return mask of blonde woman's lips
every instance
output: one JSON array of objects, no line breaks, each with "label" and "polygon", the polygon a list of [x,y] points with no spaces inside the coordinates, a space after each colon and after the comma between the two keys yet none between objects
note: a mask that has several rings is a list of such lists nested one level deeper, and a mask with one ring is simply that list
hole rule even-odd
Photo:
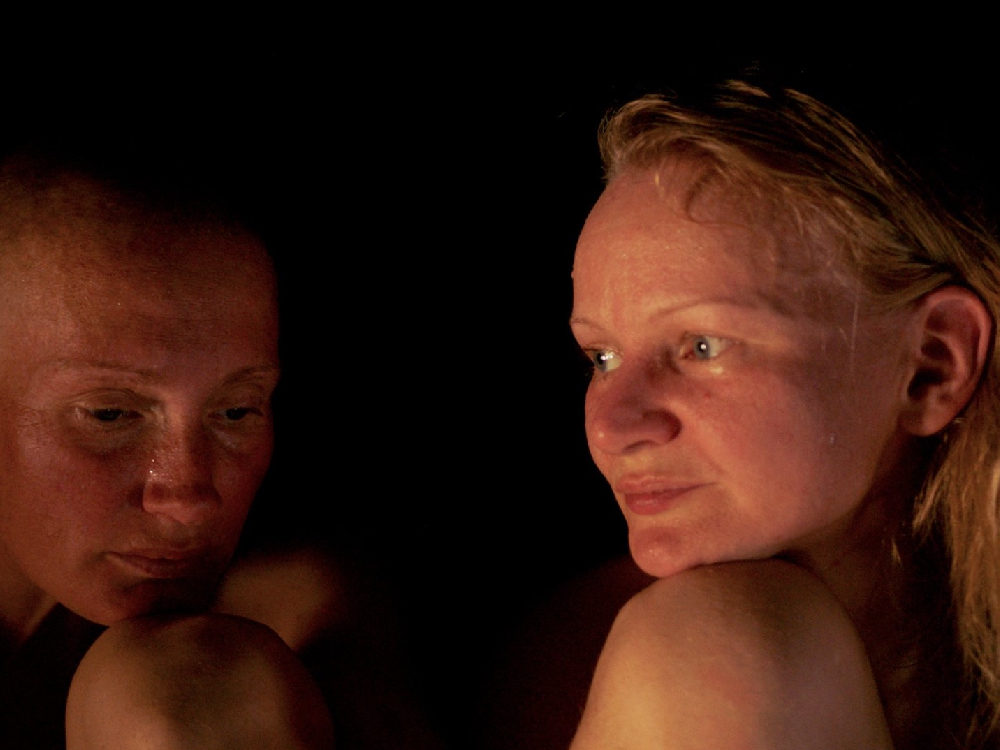
[{"label": "blonde woman's lips", "polygon": [[646,478],[640,479],[627,479],[617,483],[616,493],[632,513],[643,516],[655,515],[669,510],[677,505],[683,497],[706,486],[710,483],[691,481],[681,481]]}]

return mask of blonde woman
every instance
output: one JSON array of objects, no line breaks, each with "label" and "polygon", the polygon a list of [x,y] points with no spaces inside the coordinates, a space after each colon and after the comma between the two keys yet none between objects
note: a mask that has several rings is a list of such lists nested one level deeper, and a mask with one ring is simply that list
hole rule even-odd
[{"label": "blonde woman", "polygon": [[608,183],[582,230],[575,260],[572,330],[595,367],[585,406],[589,448],[625,515],[634,562],[658,579],[621,609],[601,655],[572,750],[667,748],[967,748],[996,746],[1000,694],[1000,542],[997,525],[1000,460],[998,377],[994,322],[1000,309],[1000,246],[971,216],[943,208],[932,190],[828,107],[802,94],[733,83],[693,109],[656,96],[629,103],[606,121],[600,136]]}]

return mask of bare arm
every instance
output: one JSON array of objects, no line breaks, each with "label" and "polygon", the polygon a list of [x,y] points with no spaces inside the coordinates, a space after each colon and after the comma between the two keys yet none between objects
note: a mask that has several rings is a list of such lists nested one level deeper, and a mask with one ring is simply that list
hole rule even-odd
[{"label": "bare arm", "polygon": [[725,564],[694,569],[657,582],[633,598],[619,613],[602,653],[572,750],[728,750],[774,748],[828,749],[891,748],[888,731],[866,654],[845,612],[822,584],[802,569],[776,561]]},{"label": "bare arm", "polygon": [[73,679],[67,704],[67,750],[110,750],[136,748],[179,750],[196,747],[211,750],[255,746],[265,750],[332,750],[333,734],[329,713],[317,687],[290,649],[269,628],[243,618],[211,614],[174,617],[139,617],[111,626],[86,654]]},{"label": "bare arm", "polygon": [[386,581],[366,566],[354,563],[350,557],[335,558],[320,548],[300,548],[250,556],[234,565],[222,585],[214,610],[255,620],[272,628],[301,659],[321,689],[333,717],[339,748],[438,750],[441,744],[428,722],[410,674],[394,598]]},{"label": "bare arm", "polygon": [[331,715],[339,748],[416,748],[434,750],[439,747],[417,707],[401,664],[391,608],[379,586],[361,570],[349,569],[321,550],[301,548],[251,556],[235,564],[223,583],[212,613],[183,617],[144,617],[115,624],[95,643],[76,673],[67,708],[68,750],[146,747],[162,750],[197,747],[249,747],[324,750],[332,746]]}]

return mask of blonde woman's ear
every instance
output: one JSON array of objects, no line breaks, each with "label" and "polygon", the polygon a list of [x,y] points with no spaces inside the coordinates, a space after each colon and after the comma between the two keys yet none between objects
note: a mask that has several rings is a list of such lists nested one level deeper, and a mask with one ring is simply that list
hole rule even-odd
[{"label": "blonde woman's ear", "polygon": [[929,436],[942,430],[960,413],[974,393],[986,362],[993,334],[993,321],[981,299],[967,288],[947,286],[927,294],[915,305],[913,323],[916,328],[911,352],[913,369],[907,385],[904,408],[901,415],[901,426],[914,436]]}]

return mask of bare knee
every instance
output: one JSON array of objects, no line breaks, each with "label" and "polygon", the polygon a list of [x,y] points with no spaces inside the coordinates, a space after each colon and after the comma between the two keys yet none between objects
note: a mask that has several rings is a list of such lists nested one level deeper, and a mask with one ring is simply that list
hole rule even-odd
[{"label": "bare knee", "polygon": [[217,615],[200,615],[169,618],[138,618],[113,625],[98,639],[80,664],[72,684],[67,705],[67,749],[114,748],[147,748],[154,750],[181,748],[294,748],[298,750],[324,750],[333,746],[329,714],[318,689],[291,650],[267,627],[242,618]]}]

